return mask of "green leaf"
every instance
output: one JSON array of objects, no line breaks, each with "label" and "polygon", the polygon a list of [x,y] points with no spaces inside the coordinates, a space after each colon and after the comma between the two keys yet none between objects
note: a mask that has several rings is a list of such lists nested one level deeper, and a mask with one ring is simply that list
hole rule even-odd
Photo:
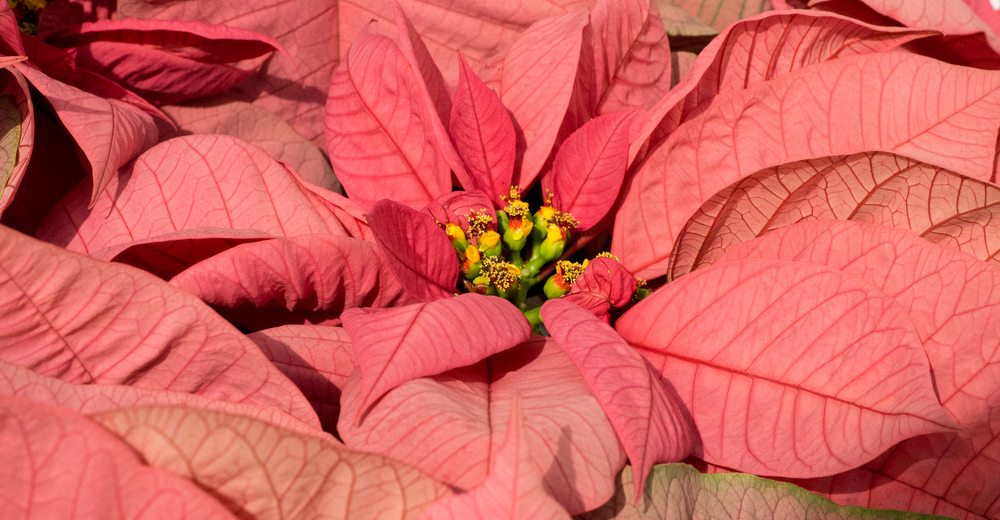
[{"label": "green leaf", "polygon": [[791,484],[769,480],[752,475],[734,473],[702,474],[693,467],[682,463],[656,465],[646,480],[643,499],[637,505],[634,500],[632,470],[631,466],[626,466],[616,479],[616,493],[610,501],[596,510],[577,516],[577,520],[611,520],[752,519],[794,520],[799,519],[920,519],[945,518],[899,511],[866,509],[859,507],[843,507]]}]

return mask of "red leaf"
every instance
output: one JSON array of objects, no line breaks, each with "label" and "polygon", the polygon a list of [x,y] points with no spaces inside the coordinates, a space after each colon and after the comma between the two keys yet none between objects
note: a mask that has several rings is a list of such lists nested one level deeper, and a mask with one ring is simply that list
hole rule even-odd
[{"label": "red leaf", "polygon": [[438,196],[451,191],[451,181],[449,165],[441,153],[434,129],[434,118],[438,117],[425,103],[419,78],[395,44],[387,38],[364,31],[357,38],[337,70],[330,88],[326,108],[326,140],[331,161],[339,179],[350,196],[367,208],[382,198],[389,198],[415,208],[421,208]]},{"label": "red leaf", "polygon": [[597,224],[613,205],[624,178],[628,158],[629,142],[629,125],[636,111],[608,114],[589,121],[571,135],[559,148],[550,173],[542,177],[542,189],[553,194],[553,208],[570,213],[578,220],[577,230],[585,230]]},{"label": "red leaf", "polygon": [[498,208],[506,205],[501,198],[509,195],[515,160],[515,132],[510,116],[497,95],[482,82],[460,55],[461,66],[458,87],[450,115],[449,132],[456,149],[467,167],[472,185],[465,188],[479,190],[487,194]]},{"label": "red leaf", "polygon": [[677,389],[693,417],[702,441],[693,454],[713,463],[756,474],[795,477],[824,476],[860,466],[901,440],[918,435],[951,430],[955,424],[938,403],[920,338],[907,311],[866,282],[821,265],[774,260],[725,262],[684,276],[650,295],[623,315],[617,322],[618,333],[652,362]]},{"label": "red leaf", "polygon": [[690,453],[693,441],[692,427],[684,415],[683,405],[675,394],[668,395],[661,384],[659,374],[608,325],[598,320],[594,315],[572,303],[560,300],[549,300],[542,306],[541,313],[547,330],[581,373],[607,415],[625,449],[631,463],[638,471],[635,487],[636,496],[641,495],[646,477],[655,463],[680,461]]},{"label": "red leaf", "polygon": [[0,256],[4,267],[0,274],[0,293],[4,294],[0,322],[0,359],[70,383],[93,384],[127,384],[136,388],[191,393],[214,399],[276,408],[312,425],[319,425],[314,412],[293,384],[280,374],[248,339],[194,297],[132,267],[95,260],[35,240],[0,226]]},{"label": "red leaf", "polygon": [[506,350],[527,340],[531,335],[531,326],[520,310],[502,298],[469,293],[451,298],[390,309],[355,308],[345,312],[342,319],[353,342],[355,359],[363,378],[359,405],[354,420],[360,423],[371,405],[388,391],[408,381],[476,363],[493,354]]},{"label": "red leaf", "polygon": [[531,458],[530,447],[525,434],[520,399],[516,394],[511,405],[505,441],[499,451],[487,477],[480,485],[465,493],[444,498],[427,509],[421,518],[426,520],[469,519],[485,520],[495,518],[546,520],[570,520],[569,514],[541,488],[542,475]]},{"label": "red leaf", "polygon": [[151,515],[166,519],[204,518],[218,520],[231,520],[236,518],[210,495],[188,480],[161,469],[147,466],[143,458],[122,441],[92,422],[70,411],[18,398],[0,397],[0,442],[5,447],[0,452],[0,465],[5,484],[0,492],[0,517],[21,518],[29,516],[56,518],[99,519],[112,518],[121,520],[147,518]]},{"label": "red leaf", "polygon": [[342,398],[344,408],[338,430],[348,446],[381,454],[410,463],[439,480],[464,491],[482,483],[495,463],[514,397],[519,394],[524,407],[525,432],[534,463],[544,475],[544,490],[572,514],[592,510],[610,499],[615,489],[613,478],[625,463],[625,453],[616,439],[614,430],[578,371],[555,343],[537,336],[527,343],[495,355],[480,363],[428,378],[413,380],[389,392],[373,407],[362,426],[355,426],[354,419],[360,406],[361,374],[358,370],[349,379]]},{"label": "red leaf", "polygon": [[287,324],[336,322],[343,311],[360,306],[388,307],[402,300],[409,302],[391,271],[380,262],[377,249],[373,244],[352,238],[324,235],[304,235],[296,237],[268,240],[238,245],[195,264],[171,279],[171,284],[197,296],[220,311],[227,319],[245,330],[257,330]]},{"label": "red leaf", "polygon": [[636,289],[637,281],[619,262],[610,258],[598,257],[588,263],[584,271],[573,284],[570,290],[570,294],[592,294],[599,297],[613,307],[621,307],[629,302]]},{"label": "red leaf", "polygon": [[382,200],[375,204],[369,216],[371,229],[384,259],[406,292],[417,301],[427,302],[452,296],[455,292],[459,269],[458,259],[446,234],[431,218],[424,214],[390,200]]},{"label": "red leaf", "polygon": [[421,211],[429,215],[438,222],[442,224],[449,223],[459,225],[466,233],[469,228],[468,216],[483,212],[492,219],[494,225],[492,229],[496,229],[495,214],[493,203],[485,193],[477,191],[454,191],[439,197],[425,207]]}]

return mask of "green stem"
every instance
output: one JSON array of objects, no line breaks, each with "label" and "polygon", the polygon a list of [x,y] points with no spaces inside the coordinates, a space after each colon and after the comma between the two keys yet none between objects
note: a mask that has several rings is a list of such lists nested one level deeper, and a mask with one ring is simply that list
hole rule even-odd
[{"label": "green stem", "polygon": [[540,315],[540,307],[529,310],[523,311],[523,313],[533,328],[537,328],[536,327],[543,322]]}]

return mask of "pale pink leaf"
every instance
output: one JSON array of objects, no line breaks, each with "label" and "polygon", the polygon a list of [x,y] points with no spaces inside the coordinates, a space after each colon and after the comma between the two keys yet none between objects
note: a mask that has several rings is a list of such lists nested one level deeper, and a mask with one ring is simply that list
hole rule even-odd
[{"label": "pale pink leaf", "polygon": [[247,336],[256,343],[273,364],[298,386],[315,410],[325,431],[335,432],[341,407],[340,400],[342,390],[355,367],[352,344],[349,336],[343,328],[311,325],[287,325],[251,333]]},{"label": "pale pink leaf", "polygon": [[748,18],[763,13],[772,9],[771,0],[669,0],[673,5],[679,7],[696,16],[706,24],[720,31],[741,19]]},{"label": "pale pink leaf", "polygon": [[362,379],[359,369],[349,379],[342,396],[343,410],[338,430],[348,446],[385,455],[412,464],[435,478],[461,490],[470,490],[484,481],[502,444],[511,405],[515,395],[520,395],[524,411],[525,432],[534,463],[543,475],[543,489],[573,515],[593,509],[608,501],[614,491],[613,478],[624,464],[626,457],[607,418],[577,369],[551,340],[536,336],[526,343],[493,356],[475,365],[408,382],[386,394],[371,410],[365,422],[357,427],[352,419],[358,412]]},{"label": "pale pink leaf", "polygon": [[171,471],[206,489],[242,517],[307,520],[340,518],[414,520],[433,502],[451,493],[449,489],[409,466],[381,456],[351,451],[323,432],[309,435],[283,429],[253,419],[211,411],[179,407],[149,407],[101,413],[90,417],[127,443],[150,465]]},{"label": "pale pink leaf", "polygon": [[269,363],[252,342],[194,297],[132,267],[99,261],[35,240],[0,226],[0,255],[3,259],[0,283],[4,297],[0,321],[0,359],[67,382],[86,384],[125,384],[144,389],[194,393],[208,398],[275,408],[318,427],[317,417],[296,387]]},{"label": "pale pink leaf", "polygon": [[776,260],[750,260],[721,263],[689,274],[661,288],[626,312],[615,324],[620,335],[648,359],[674,385],[694,419],[702,443],[692,453],[709,462],[760,475],[795,477],[825,476],[854,468],[872,459],[899,441],[923,434],[952,430],[955,424],[935,397],[928,361],[911,317],[897,302],[868,283],[825,266]]},{"label": "pale pink leaf", "polygon": [[[151,244],[150,239],[162,236],[169,242],[172,234],[197,228],[220,228],[226,230],[254,230],[276,236],[291,236],[323,233],[337,235],[348,235],[337,216],[339,210],[319,188],[310,187],[292,170],[268,156],[263,150],[232,137],[217,135],[182,136],[157,145],[123,170],[102,193],[93,209],[87,209],[90,187],[86,181],[75,187],[50,213],[37,232],[39,238],[79,252],[92,253],[103,249],[140,243]],[[211,234],[203,233],[199,238],[210,238]]]},{"label": "pale pink leaf", "polygon": [[337,323],[343,310],[363,306],[378,308],[409,301],[391,271],[382,264],[376,246],[368,242],[346,237],[326,235],[303,235],[294,237],[274,239],[238,245],[189,267],[171,279],[171,284],[196,296],[215,308],[232,323],[246,330],[256,330],[288,324],[317,323]]},{"label": "pale pink leaf", "polygon": [[450,168],[441,151],[434,129],[434,119],[439,116],[427,106],[418,76],[397,46],[388,38],[370,33],[366,30],[359,35],[338,68],[330,86],[326,109],[326,141],[331,163],[349,196],[367,207],[386,197],[416,208],[422,207],[439,195],[451,191]]},{"label": "pale pink leaf", "polygon": [[1000,339],[989,326],[1000,318],[1000,270],[959,251],[930,243],[905,230],[854,222],[815,221],[784,227],[733,249],[721,261],[751,258],[772,258],[824,264],[866,280],[897,301],[911,315],[933,372],[936,392],[944,409],[956,420],[962,431],[921,437],[904,441],[867,466],[872,470],[936,496],[953,505],[990,518],[1000,513],[1000,483],[985,477],[997,463],[991,447],[1000,437],[1000,394]]},{"label": "pale pink leaf", "polygon": [[707,25],[697,17],[681,8],[674,5],[671,0],[657,0],[658,8],[663,25],[668,35],[672,37],[714,37],[720,32]]},{"label": "pale pink leaf", "polygon": [[542,176],[542,187],[544,192],[553,194],[552,207],[571,214],[578,220],[577,229],[581,231],[596,225],[613,205],[624,178],[628,160],[629,138],[629,125],[635,114],[635,110],[626,112],[617,112],[598,117],[586,123],[567,138],[557,151],[551,172]]},{"label": "pale pink leaf", "polygon": [[0,113],[0,213],[10,206],[25,175],[32,152],[35,138],[34,133],[35,124],[34,109],[26,80],[20,73],[10,67],[0,72],[0,99],[2,106]]},{"label": "pale pink leaf", "polygon": [[369,216],[369,223],[384,260],[406,292],[415,300],[425,302],[449,297],[456,293],[456,285],[459,272],[458,258],[445,232],[427,215],[390,200],[382,200],[375,204]]},{"label": "pale pink leaf", "polygon": [[[732,92],[717,98],[698,115],[684,122],[649,156],[632,181],[616,218],[612,250],[631,272],[650,279],[665,273],[674,239],[690,217],[712,195],[740,179],[774,165],[832,155],[843,155],[876,149],[901,154],[983,180],[992,177],[1000,117],[1000,73],[944,64],[921,56],[896,52],[846,57],[796,71],[747,90]],[[871,124],[871,113],[893,114]]]},{"label": "pale pink leaf", "polygon": [[579,370],[610,420],[629,457],[631,464],[639,468],[639,477],[635,483],[636,495],[643,489],[646,476],[656,463],[680,461],[690,453],[693,442],[694,432],[684,413],[684,406],[676,395],[669,395],[661,384],[659,374],[609,326],[587,311],[572,303],[561,300],[549,300],[542,306],[541,315],[547,329],[560,347]]},{"label": "pale pink leaf", "polygon": [[986,41],[995,54],[1000,54],[1000,39],[987,23],[975,15],[974,11],[964,1],[940,0],[924,0],[920,2],[908,2],[901,0],[861,0],[867,5],[879,13],[895,20],[907,27],[940,31],[946,35],[967,35],[981,32],[985,37]]},{"label": "pale pink leaf", "polygon": [[525,434],[520,396],[515,394],[508,419],[506,437],[486,478],[481,484],[466,493],[447,497],[435,503],[425,511],[422,520],[456,520],[475,519],[484,520],[501,517],[512,520],[570,520],[569,514],[543,490],[541,473],[531,458],[530,447]]},{"label": "pale pink leaf", "polygon": [[0,477],[4,482],[0,495],[0,516],[7,518],[56,518],[129,520],[142,518],[235,520],[235,516],[208,493],[189,481],[162,469],[151,467],[124,442],[94,423],[71,411],[17,398],[0,396],[0,442],[5,447],[0,452]]},{"label": "pale pink leaf", "polygon": [[371,405],[388,391],[408,381],[476,363],[493,354],[506,350],[527,340],[531,335],[531,326],[519,309],[502,298],[469,293],[445,299],[390,309],[355,308],[343,313],[343,323],[353,343],[354,357],[363,377],[360,400],[356,417],[352,418],[360,423]]},{"label": "pale pink leaf", "polygon": [[307,182],[335,192],[341,192],[342,188],[323,151],[316,145],[300,136],[289,124],[272,113],[253,104],[237,101],[220,104],[212,99],[199,102],[190,102],[184,105],[166,106],[162,110],[173,119],[184,122],[183,129],[173,135],[200,134],[223,134],[232,136],[260,147],[272,157],[294,168]]},{"label": "pale pink leaf", "polygon": [[490,73],[487,83],[496,90],[501,100],[513,117],[516,136],[516,156],[513,183],[524,189],[530,187],[548,159],[573,93],[581,49],[584,28],[588,23],[588,12],[582,9],[566,15],[536,22],[513,43],[502,58],[489,65]]},{"label": "pale pink leaf", "polygon": [[460,73],[458,86],[450,114],[449,131],[452,142],[467,167],[472,185],[465,188],[479,190],[487,194],[498,208],[505,205],[501,198],[509,195],[515,160],[515,132],[510,116],[497,95],[485,85],[460,55]]}]

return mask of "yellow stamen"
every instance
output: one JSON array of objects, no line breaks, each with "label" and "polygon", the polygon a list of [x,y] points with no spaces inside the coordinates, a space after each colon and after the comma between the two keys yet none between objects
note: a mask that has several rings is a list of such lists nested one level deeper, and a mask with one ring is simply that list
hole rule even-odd
[{"label": "yellow stamen", "polygon": [[614,255],[609,252],[603,252],[599,254],[594,258],[608,258],[613,260],[617,262],[619,259],[618,257]]},{"label": "yellow stamen", "polygon": [[469,213],[466,217],[469,224],[469,235],[473,237],[477,237],[489,231],[491,225],[494,221],[494,218],[485,210],[480,209],[473,213]]},{"label": "yellow stamen", "polygon": [[515,266],[496,257],[487,257],[483,259],[482,270],[483,276],[487,276],[495,288],[502,293],[518,286],[521,279],[520,269]]},{"label": "yellow stamen", "polygon": [[584,264],[567,261],[559,261],[556,265],[556,272],[561,275],[563,284],[567,286],[571,286],[583,272],[586,266]]}]

